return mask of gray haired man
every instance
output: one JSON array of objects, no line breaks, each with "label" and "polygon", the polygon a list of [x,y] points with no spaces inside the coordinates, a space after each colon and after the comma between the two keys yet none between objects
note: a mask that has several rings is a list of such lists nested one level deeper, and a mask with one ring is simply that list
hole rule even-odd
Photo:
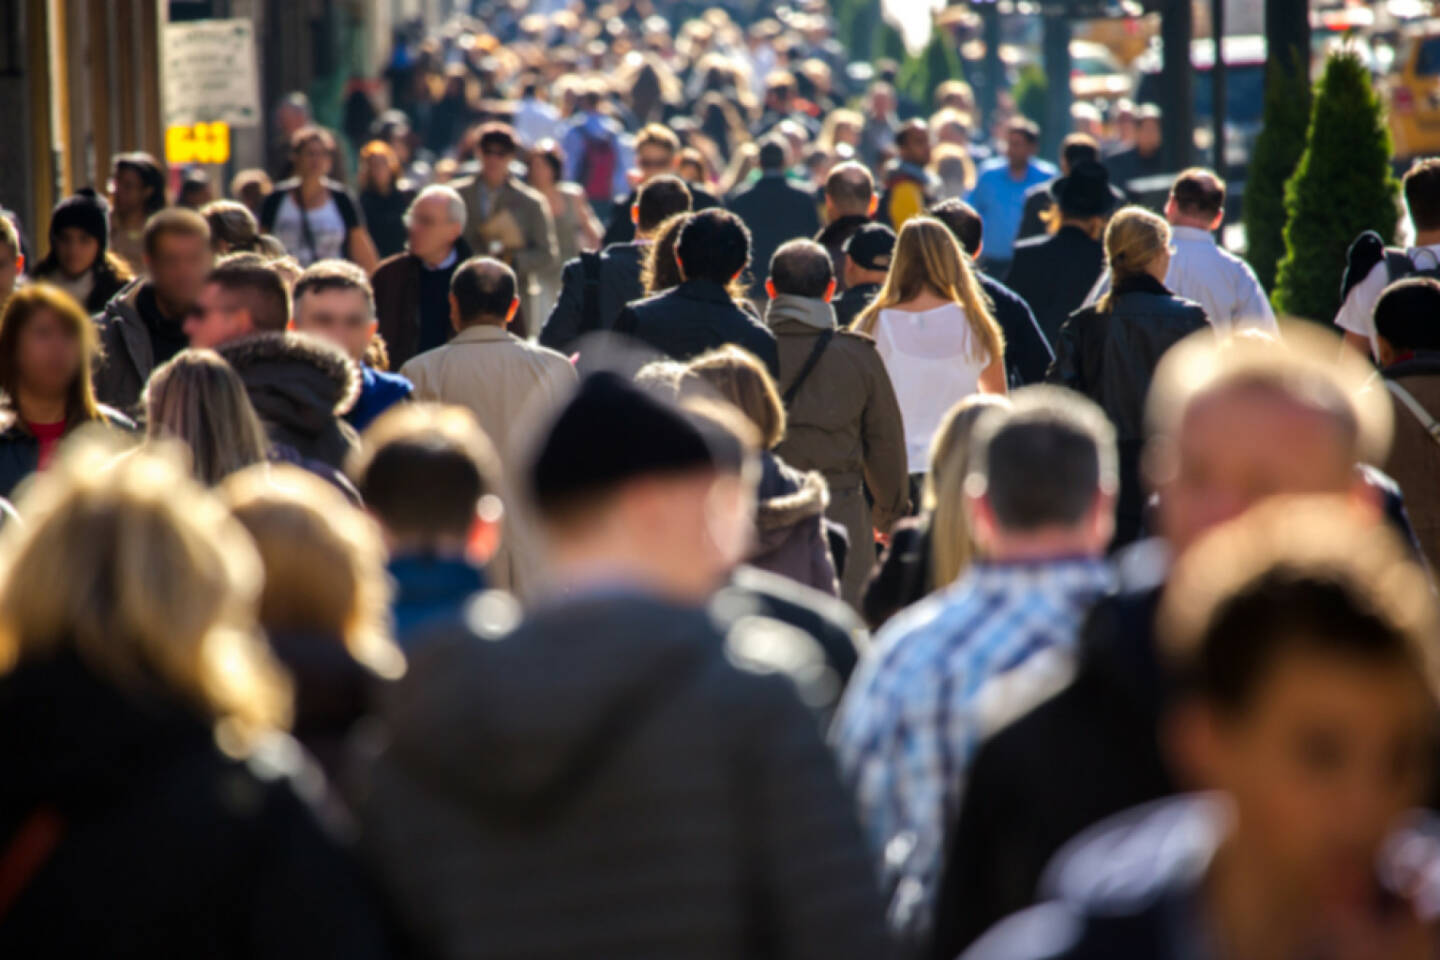
[{"label": "gray haired man", "polygon": [[408,236],[407,250],[380,263],[372,279],[380,335],[386,344],[392,369],[397,369],[414,356],[447,343],[454,332],[450,322],[449,286],[456,267],[473,253],[463,237],[467,222],[467,207],[460,194],[448,186],[432,185],[421,191],[405,215]]}]

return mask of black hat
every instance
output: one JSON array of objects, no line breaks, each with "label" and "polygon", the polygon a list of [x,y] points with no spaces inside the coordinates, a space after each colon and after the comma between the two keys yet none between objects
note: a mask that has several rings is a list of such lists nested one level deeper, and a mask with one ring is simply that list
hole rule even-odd
[{"label": "black hat", "polygon": [[1064,214],[1087,217],[1108,215],[1116,203],[1110,187],[1108,170],[1098,162],[1086,160],[1075,165],[1068,176],[1056,179],[1051,186],[1050,192]]},{"label": "black hat", "polygon": [[639,476],[707,469],[738,471],[745,457],[740,441],[717,423],[686,412],[644,392],[614,373],[602,372],[588,376],[552,424],[529,473],[531,492],[542,513],[590,492],[602,491]]},{"label": "black hat", "polygon": [[886,225],[875,223],[869,223],[860,227],[844,244],[844,251],[860,269],[876,271],[887,271],[890,266],[896,242],[896,234]]},{"label": "black hat", "polygon": [[108,249],[109,237],[109,206],[103,199],[91,192],[81,192],[60,202],[54,209],[50,226],[50,236],[52,247],[62,230],[69,228],[78,228],[94,237],[99,242],[101,255]]}]

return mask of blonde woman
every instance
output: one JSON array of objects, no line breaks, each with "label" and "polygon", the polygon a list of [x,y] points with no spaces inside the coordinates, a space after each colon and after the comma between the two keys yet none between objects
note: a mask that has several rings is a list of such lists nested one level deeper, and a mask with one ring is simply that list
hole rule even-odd
[{"label": "blonde woman", "polygon": [[255,630],[261,570],[255,547],[221,504],[190,479],[181,463],[146,451],[112,461],[113,450],[87,448],[69,453],[21,499],[26,523],[7,525],[0,546],[5,573],[0,588],[0,756],[7,772],[0,793],[0,860],[6,864],[0,942],[2,956],[255,957],[377,957],[385,954],[376,910],[351,862],[322,830],[310,803],[323,783],[306,771],[301,750],[282,734],[290,710],[289,686]]},{"label": "blonde woman", "polygon": [[385,573],[385,553],[378,528],[367,515],[351,506],[335,488],[304,470],[284,465],[256,467],[233,475],[221,487],[222,497],[257,545],[265,576],[260,601],[260,622],[276,655],[289,669],[296,680],[295,734],[329,772],[337,772],[350,727],[368,711],[371,678],[393,679],[404,673],[405,659],[391,637],[389,582]]},{"label": "blonde woman", "polygon": [[1098,403],[1116,427],[1120,459],[1121,486],[1117,509],[1115,546],[1131,542],[1139,535],[1145,495],[1140,482],[1140,458],[1144,439],[1143,410],[1153,373],[1162,356],[1170,347],[1195,331],[1209,329],[1206,314],[1198,304],[1175,296],[1163,283],[1171,260],[1171,230],[1165,219],[1139,207],[1127,207],[1115,214],[1104,233],[1104,245],[1110,290],[1094,305],[1077,311],[1063,324],[1055,344],[1056,358],[1047,379],[1078,391]]},{"label": "blonde woman", "polygon": [[214,486],[234,472],[269,460],[271,445],[238,374],[214,352],[207,350],[185,350],[156,370],[146,386],[143,400],[148,440],[178,441],[189,453],[192,476],[206,486]]},{"label": "blonde woman", "polygon": [[964,507],[964,482],[969,472],[971,435],[978,420],[988,411],[1009,408],[1008,397],[992,394],[976,394],[961,401],[949,411],[936,431],[930,454],[930,468],[923,485],[920,516],[898,524],[878,568],[866,588],[861,611],[872,630],[876,630],[902,609],[955,582],[972,562],[974,547]]},{"label": "blonde woman", "polygon": [[896,391],[904,422],[907,451],[912,475],[928,471],[931,443],[944,416],[957,402],[975,393],[1006,394],[1007,390],[1003,335],[967,258],[948,229],[936,218],[918,217],[906,222],[899,233],[888,278],[873,302],[857,318],[853,328],[874,338]]}]

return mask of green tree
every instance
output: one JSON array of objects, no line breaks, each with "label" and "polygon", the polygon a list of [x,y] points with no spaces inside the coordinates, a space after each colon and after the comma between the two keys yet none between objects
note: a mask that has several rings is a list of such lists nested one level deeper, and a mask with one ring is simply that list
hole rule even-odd
[{"label": "green tree", "polygon": [[952,79],[964,79],[963,67],[953,34],[946,28],[937,25],[926,48],[920,56],[906,58],[897,77],[897,86],[914,101],[933,110],[935,106],[933,95],[936,87],[944,81]]},{"label": "green tree", "polygon": [[1278,264],[1285,251],[1284,231],[1286,219],[1284,192],[1286,182],[1293,176],[1305,145],[1310,109],[1310,88],[1302,65],[1296,70],[1293,55],[1289,64],[1273,59],[1267,73],[1262,127],[1253,150],[1244,195],[1243,218],[1247,239],[1247,258],[1266,292],[1274,289]]},{"label": "green tree", "polygon": [[1022,68],[1012,92],[1016,106],[1020,113],[1042,126],[1045,125],[1048,94],[1048,82],[1044,70],[1039,64],[1031,63]]},{"label": "green tree", "polygon": [[1315,94],[1304,152],[1285,190],[1285,253],[1279,264],[1274,299],[1277,311],[1328,323],[1339,307],[1339,292],[1347,248],[1362,231],[1375,229],[1388,244],[1393,240],[1397,219],[1398,184],[1391,167],[1392,144],[1380,99],[1372,87],[1367,69],[1355,54],[1343,51],[1328,58]]}]

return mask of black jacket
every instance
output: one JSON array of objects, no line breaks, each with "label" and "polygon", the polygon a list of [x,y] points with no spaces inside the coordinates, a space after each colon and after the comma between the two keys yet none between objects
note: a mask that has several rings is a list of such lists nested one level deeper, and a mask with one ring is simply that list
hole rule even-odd
[{"label": "black jacket", "polygon": [[734,198],[729,205],[731,210],[744,221],[752,236],[751,259],[752,295],[763,300],[764,281],[769,277],[770,260],[781,245],[792,239],[813,237],[819,230],[819,218],[814,196],[810,191],[791,184],[783,174],[763,175],[748,189]]},{"label": "black jacket", "polygon": [[1005,359],[1008,383],[1012,388],[1042,382],[1055,357],[1048,337],[1043,331],[1029,305],[1009,287],[977,269],[976,276],[982,289],[993,305],[994,316],[1003,333],[1005,341]]},{"label": "black jacket", "polygon": [[1102,244],[1077,227],[1065,226],[1052,235],[1020,241],[1015,244],[1012,263],[1005,283],[1028,304],[1048,340],[1054,343],[1065,320],[1082,306],[1104,270],[1104,254]]},{"label": "black jacket", "polygon": [[848,329],[863,310],[875,299],[882,287],[882,284],[862,284],[845,290],[833,303],[836,314],[837,326],[842,329]]},{"label": "black jacket", "polygon": [[357,805],[365,843],[405,920],[430,936],[427,946],[439,958],[733,958],[737,957],[872,958],[884,955],[882,914],[869,857],[827,750],[790,677],[813,671],[819,655],[754,621],[722,635],[706,613],[614,591],[543,604],[517,629],[511,602],[474,601],[468,622],[482,633],[458,626],[428,637],[387,699],[385,745],[363,768]]},{"label": "black jacket", "polygon": [[343,469],[345,459],[358,442],[358,436],[343,417],[358,397],[361,382],[358,367],[336,346],[300,333],[262,333],[226,344],[218,351],[242,379],[251,401],[264,424],[271,443],[294,449],[303,459],[318,461],[334,469]]},{"label": "black jacket", "polygon": [[[94,375],[94,389],[97,400],[129,415],[136,414],[144,387],[158,363],[155,334],[143,313],[143,299],[149,290],[150,282],[139,278],[119,291],[92,320],[96,326],[100,351]],[[183,318],[177,323],[160,317],[157,321],[171,328],[163,332],[175,347],[183,340]]]},{"label": "black jacket", "polygon": [[0,680],[0,753],[7,771],[0,787],[0,850],[9,851],[23,826],[34,836],[39,813],[58,828],[58,841],[33,871],[0,923],[0,956],[45,957],[374,958],[388,955],[376,903],[351,859],[334,844],[311,805],[316,785],[292,741],[278,737],[247,762],[230,759],[217,748],[210,725],[189,708],[159,692],[129,697],[93,675],[71,654],[51,660],[30,660]]},{"label": "black jacket", "polygon": [[761,322],[735,304],[723,286],[708,280],[692,280],[672,289],[627,306],[616,322],[616,330],[639,340],[672,359],[687,361],[700,354],[727,344],[734,344],[748,350],[760,359],[775,377],[779,376],[778,350],[773,333]]},{"label": "black jacket", "polygon": [[[563,269],[561,291],[549,317],[540,333],[539,340],[542,345],[568,354],[582,336],[597,330],[611,329],[627,304],[644,296],[640,271],[649,245],[636,242],[624,242],[609,246],[595,255],[583,255],[566,263]],[[594,315],[587,318],[587,285],[586,256],[596,256],[598,260],[597,282],[591,294],[594,299]]]},{"label": "black jacket", "polygon": [[[602,239],[603,246],[633,242],[636,235],[636,229],[632,216],[632,209],[637,199],[638,192],[633,190],[630,194],[615,205],[610,221]],[[692,212],[722,206],[716,196],[694,184],[686,183],[692,198]]]},{"label": "black jacket", "polygon": [[1117,502],[1117,544],[1133,541],[1138,532],[1145,499],[1140,474],[1140,461],[1144,438],[1144,404],[1156,366],[1167,349],[1194,332],[1210,329],[1203,307],[1173,295],[1158,281],[1146,275],[1123,282],[1115,292],[1112,308],[1104,312],[1094,305],[1075,312],[1063,325],[1056,347],[1056,360],[1047,378],[1095,400],[1116,427],[1122,485]]},{"label": "black jacket", "polygon": [[[37,471],[39,464],[39,442],[11,410],[3,409],[0,413],[0,498],[13,498],[16,488],[26,479]],[[128,418],[111,408],[102,406],[101,411],[103,421],[110,426],[126,432],[135,431],[135,424]]]},{"label": "black jacket", "polygon": [[873,222],[870,217],[859,215],[845,215],[824,226],[815,236],[815,241],[826,248],[831,260],[837,285],[837,293],[845,290],[844,278],[846,257],[843,246],[859,228]]}]

